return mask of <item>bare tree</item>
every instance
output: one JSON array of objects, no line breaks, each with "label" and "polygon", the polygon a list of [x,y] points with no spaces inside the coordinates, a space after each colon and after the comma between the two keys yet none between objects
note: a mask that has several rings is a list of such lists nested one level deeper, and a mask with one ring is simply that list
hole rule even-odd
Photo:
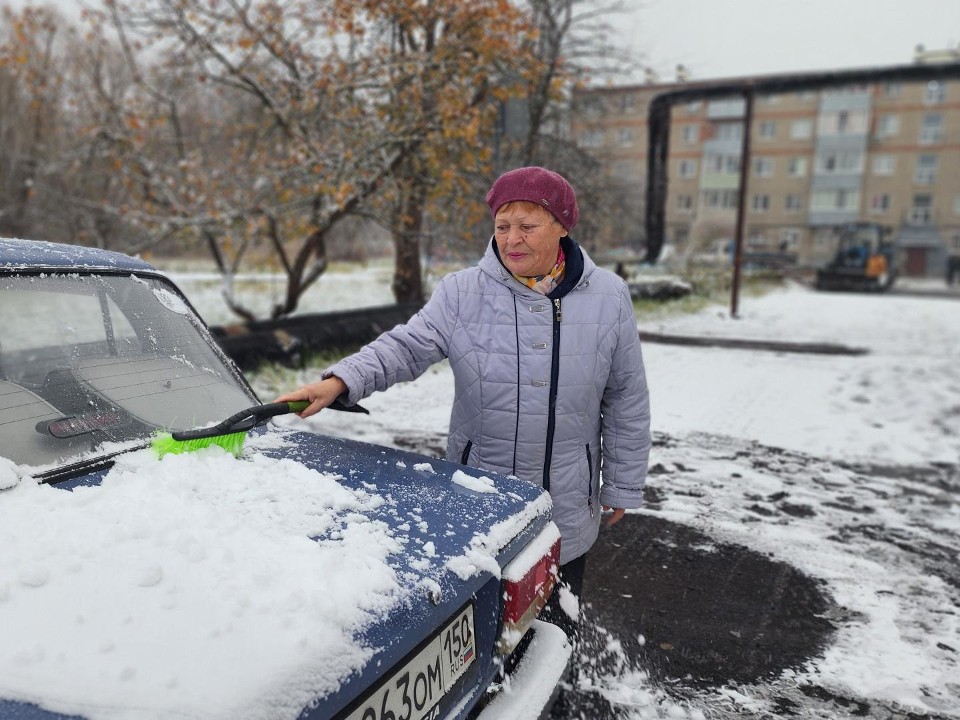
[{"label": "bare tree", "polygon": [[538,61],[533,71],[525,73],[526,83],[527,128],[518,157],[520,164],[529,165],[542,161],[544,155],[550,156],[550,148],[541,147],[542,138],[556,140],[562,137],[567,123],[568,102],[573,85],[598,76],[624,76],[634,67],[634,59],[629,51],[617,46],[612,21],[628,11],[621,0],[527,0],[537,32],[532,52]]}]

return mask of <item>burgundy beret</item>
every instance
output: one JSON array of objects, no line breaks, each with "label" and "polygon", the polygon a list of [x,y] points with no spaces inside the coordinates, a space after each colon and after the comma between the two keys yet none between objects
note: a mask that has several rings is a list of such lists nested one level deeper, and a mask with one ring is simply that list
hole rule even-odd
[{"label": "burgundy beret", "polygon": [[559,174],[541,167],[532,166],[519,168],[505,173],[494,182],[486,197],[486,201],[494,217],[498,211],[504,204],[515,201],[525,201],[540,205],[551,213],[568,232],[576,225],[579,215],[575,192],[569,182]]}]

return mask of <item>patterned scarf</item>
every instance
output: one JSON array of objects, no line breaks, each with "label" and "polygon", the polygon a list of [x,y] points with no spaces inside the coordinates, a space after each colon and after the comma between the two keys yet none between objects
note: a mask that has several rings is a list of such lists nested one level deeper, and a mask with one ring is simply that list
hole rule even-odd
[{"label": "patterned scarf", "polygon": [[556,262],[554,266],[546,275],[531,276],[513,275],[519,281],[540,294],[547,295],[559,284],[562,278],[565,267],[565,256],[562,248],[559,248]]}]

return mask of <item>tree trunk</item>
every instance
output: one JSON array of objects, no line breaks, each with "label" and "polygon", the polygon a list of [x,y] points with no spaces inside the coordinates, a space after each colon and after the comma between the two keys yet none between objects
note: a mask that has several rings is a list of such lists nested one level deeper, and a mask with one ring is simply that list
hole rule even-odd
[{"label": "tree trunk", "polygon": [[[395,251],[395,270],[392,287],[396,303],[422,303],[424,299],[420,258],[420,244],[427,193],[427,187],[422,181],[418,180],[415,172],[411,172],[406,179],[402,180],[393,223],[393,236]],[[409,168],[410,163],[403,163]]]}]

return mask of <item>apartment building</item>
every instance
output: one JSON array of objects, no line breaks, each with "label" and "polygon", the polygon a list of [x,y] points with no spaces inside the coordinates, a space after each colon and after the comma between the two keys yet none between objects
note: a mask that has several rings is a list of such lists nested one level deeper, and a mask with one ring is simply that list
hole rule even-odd
[{"label": "apartment building", "polygon": [[[916,276],[942,276],[948,254],[960,254],[960,81],[911,83],[884,83],[815,92],[787,93],[756,98],[753,111],[750,166],[746,180],[745,237],[749,249],[794,252],[801,263],[817,265],[834,254],[836,225],[851,221],[873,221],[889,226],[900,252],[903,273]],[[672,108],[664,241],[679,251],[704,248],[714,240],[733,236],[740,186],[745,106],[742,98],[676,105]],[[611,175],[636,184],[638,202],[644,201],[648,144],[647,108],[654,95],[691,85],[677,82],[586,89],[576,93],[573,130],[576,141],[606,161]]]}]

